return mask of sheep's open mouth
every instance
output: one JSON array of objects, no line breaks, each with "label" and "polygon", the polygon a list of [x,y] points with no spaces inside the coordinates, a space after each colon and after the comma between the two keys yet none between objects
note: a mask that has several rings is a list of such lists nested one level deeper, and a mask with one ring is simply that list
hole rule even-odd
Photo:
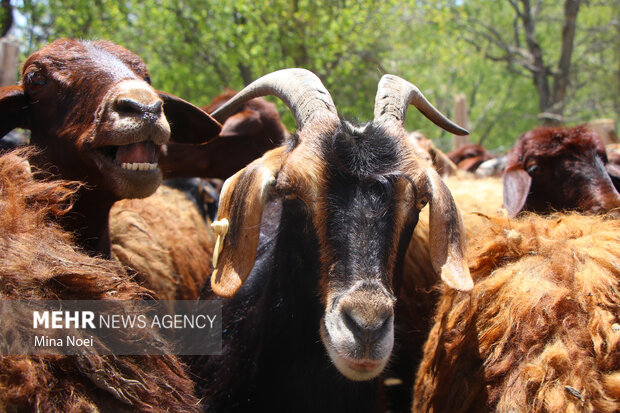
[{"label": "sheep's open mouth", "polygon": [[160,146],[149,140],[139,142],[120,146],[112,145],[98,148],[98,152],[104,155],[107,160],[126,170],[133,171],[158,171],[158,158]]}]

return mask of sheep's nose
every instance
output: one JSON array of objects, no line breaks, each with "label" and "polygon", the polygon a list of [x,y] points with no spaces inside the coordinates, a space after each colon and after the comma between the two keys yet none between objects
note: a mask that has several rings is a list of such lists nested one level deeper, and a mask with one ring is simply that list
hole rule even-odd
[{"label": "sheep's nose", "polygon": [[111,103],[111,108],[122,117],[132,117],[141,118],[149,121],[156,122],[162,117],[163,111],[163,102],[153,89],[144,82],[136,81],[128,81],[120,84],[118,92],[114,97]]},{"label": "sheep's nose", "polygon": [[159,100],[149,104],[146,104],[138,101],[131,98],[121,98],[116,100],[115,104],[115,108],[118,112],[131,113],[139,115],[147,114],[154,115],[159,118],[162,112],[163,101]]},{"label": "sheep's nose", "polygon": [[344,323],[347,327],[360,342],[369,345],[374,343],[380,340],[390,331],[389,327],[393,319],[393,313],[391,308],[386,307],[378,309],[378,308],[373,309],[373,314],[365,314],[352,307],[342,309],[342,316]]}]

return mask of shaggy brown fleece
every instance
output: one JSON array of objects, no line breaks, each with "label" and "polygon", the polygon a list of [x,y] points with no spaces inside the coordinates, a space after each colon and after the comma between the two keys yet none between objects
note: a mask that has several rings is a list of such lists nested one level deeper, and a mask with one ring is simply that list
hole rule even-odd
[{"label": "shaggy brown fleece", "polygon": [[204,221],[195,205],[183,192],[162,185],[151,197],[143,199],[133,199],[121,200],[114,205],[110,214],[110,235],[113,255],[128,271],[136,273],[138,282],[156,293],[158,298],[167,300],[182,299],[189,300],[198,298],[202,287],[208,281],[212,271],[212,258],[215,239],[210,227]]},{"label": "shaggy brown fleece", "polygon": [[485,411],[544,412],[617,412],[620,408],[620,221],[602,217],[558,214],[547,217],[528,215],[521,219],[491,218],[487,229],[471,241],[468,260],[475,285],[471,293],[462,293],[444,288],[431,333],[424,349],[424,359],[418,372],[414,393],[413,412],[481,412]]},{"label": "shaggy brown fleece", "polygon": [[[82,254],[72,243],[69,235],[53,222],[56,217],[70,208],[70,201],[77,188],[76,184],[59,181],[33,180],[22,152],[0,156],[0,300],[18,299],[51,300],[63,299],[118,300],[140,299],[150,296],[150,292],[129,280],[122,268],[116,263]],[[83,355],[79,356],[0,356],[0,411],[13,412],[35,411],[40,412],[190,412],[199,411],[198,401],[193,395],[193,384],[188,378],[181,363],[174,357],[142,356],[104,356]],[[17,320],[16,328],[28,328],[28,320]]]}]

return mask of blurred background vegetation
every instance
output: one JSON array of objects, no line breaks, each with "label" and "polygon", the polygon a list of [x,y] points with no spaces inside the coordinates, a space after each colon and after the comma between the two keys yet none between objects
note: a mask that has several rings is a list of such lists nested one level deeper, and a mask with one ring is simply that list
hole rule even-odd
[{"label": "blurred background vegetation", "polygon": [[[24,57],[46,43],[61,37],[112,40],[139,54],[149,66],[155,87],[174,93],[202,106],[228,87],[238,89],[263,74],[286,67],[304,67],[315,72],[329,89],[341,115],[362,121],[371,119],[377,83],[383,73],[394,73],[414,83],[444,114],[452,115],[455,94],[464,93],[468,106],[472,140],[497,151],[509,148],[520,134],[539,124],[560,122],[570,125],[603,117],[618,119],[620,112],[620,0],[409,0],[234,0],[0,0],[0,23],[3,34],[12,24],[11,34],[21,43]],[[449,147],[451,136],[442,132],[412,109],[406,123],[410,130],[420,129],[444,149]],[[291,130],[295,127],[290,116],[286,114],[285,121]],[[288,111],[280,104],[281,114]]]}]

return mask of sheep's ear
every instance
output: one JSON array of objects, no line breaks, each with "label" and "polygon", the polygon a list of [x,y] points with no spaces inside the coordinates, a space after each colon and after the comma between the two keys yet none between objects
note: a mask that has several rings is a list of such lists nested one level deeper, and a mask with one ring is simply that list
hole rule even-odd
[{"label": "sheep's ear", "polygon": [[257,251],[262,213],[269,194],[275,188],[276,176],[282,165],[284,156],[282,147],[268,152],[261,158],[254,161],[231,177],[227,179],[222,188],[218,210],[218,218],[212,225],[214,231],[218,237],[213,258],[214,271],[211,278],[211,285],[214,292],[223,297],[231,297],[236,293],[248,276],[253,267]]},{"label": "sheep's ear", "polygon": [[245,110],[229,117],[224,122],[220,136],[224,137],[229,136],[250,135],[255,134],[263,128],[259,113],[253,110]]},{"label": "sheep's ear", "polygon": [[606,170],[612,181],[617,190],[620,192],[620,165],[618,165],[613,163],[609,163],[605,165],[606,169]]},{"label": "sheep's ear", "polygon": [[156,91],[164,103],[163,108],[171,129],[171,141],[182,143],[197,144],[205,143],[218,136],[222,126],[206,112],[190,103],[178,97],[161,91]]},{"label": "sheep's ear", "polygon": [[513,167],[505,170],[503,177],[503,203],[508,212],[509,217],[513,218],[524,208],[530,189],[532,180],[530,175],[526,171],[519,167]]},{"label": "sheep's ear", "polygon": [[0,138],[5,135],[16,127],[29,128],[28,122],[29,106],[25,95],[21,86],[9,86],[0,88]]},{"label": "sheep's ear", "polygon": [[452,288],[463,291],[470,291],[473,287],[473,282],[465,258],[465,233],[462,218],[450,191],[435,171],[429,169],[427,173],[431,187],[429,236],[431,261],[435,271],[441,275],[442,280]]}]

